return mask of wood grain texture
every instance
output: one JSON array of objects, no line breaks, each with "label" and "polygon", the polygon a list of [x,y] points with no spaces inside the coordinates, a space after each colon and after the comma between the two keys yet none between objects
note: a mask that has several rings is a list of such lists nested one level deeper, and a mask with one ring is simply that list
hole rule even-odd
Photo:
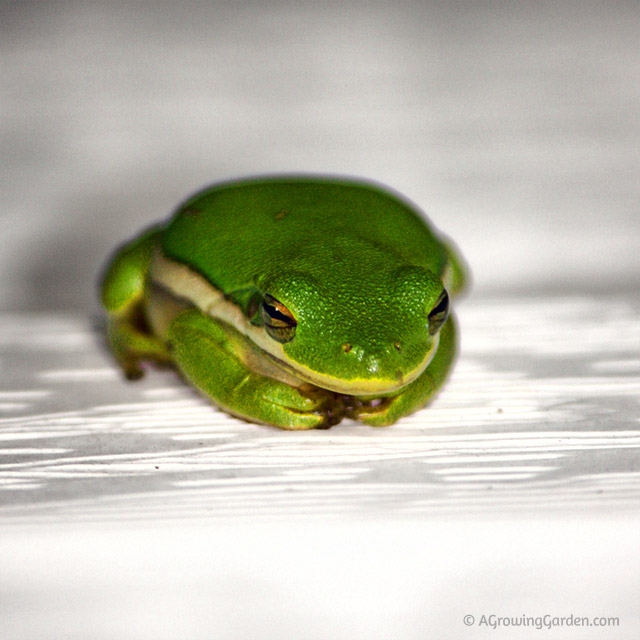
[{"label": "wood grain texture", "polygon": [[435,513],[528,510],[636,509],[640,503],[640,305],[635,298],[488,299],[460,304],[462,351],[452,379],[433,405],[387,429],[372,429],[348,421],[328,431],[289,433],[232,419],[192,392],[172,371],[151,369],[141,383],[124,382],[89,321],[77,316],[3,316],[0,320],[3,381],[0,397],[0,464],[1,514],[4,522],[75,518],[97,520],[220,518],[280,519],[301,516],[339,517],[350,514],[387,518],[389,514],[422,517]]},{"label": "wood grain texture", "polygon": [[[423,639],[427,628],[434,637],[468,638],[463,616],[474,615],[476,629],[483,615],[616,617],[617,626],[582,628],[580,638],[636,638],[640,632],[636,603],[640,580],[638,509],[640,505],[640,299],[633,296],[609,298],[514,298],[465,300],[459,306],[463,350],[453,377],[433,405],[394,426],[378,430],[346,422],[328,431],[294,433],[243,423],[222,414],[184,385],[172,371],[150,370],[142,382],[125,383],[102,345],[102,335],[85,316],[0,315],[0,627],[3,639],[20,640],[44,637],[143,640],[273,637]],[[534,626],[508,630],[513,638],[531,638]],[[567,627],[544,628],[545,637],[566,638]]]},{"label": "wood grain texture", "polygon": [[[513,298],[468,300],[459,305],[463,349],[453,377],[433,405],[390,428],[374,429],[346,422],[328,431],[296,433],[248,424],[226,417],[185,386],[172,371],[150,370],[144,380],[128,384],[119,375],[90,319],[77,315],[0,315],[0,596],[3,639],[18,640],[45,637],[140,640],[279,637],[419,640],[427,629],[436,637],[468,638],[463,616],[473,615],[476,629],[485,615],[527,617],[535,622],[511,632],[510,638],[532,638],[532,624],[546,616],[613,617],[616,626],[581,628],[581,638],[637,638],[640,631],[636,602],[640,579],[638,508],[640,504],[640,299],[632,298]],[[565,638],[567,627],[544,628],[545,637]]]}]

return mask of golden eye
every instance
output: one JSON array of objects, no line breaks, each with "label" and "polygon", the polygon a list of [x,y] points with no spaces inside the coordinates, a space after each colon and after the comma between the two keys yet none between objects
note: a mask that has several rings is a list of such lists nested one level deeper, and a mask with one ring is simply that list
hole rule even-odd
[{"label": "golden eye", "polygon": [[284,343],[290,342],[295,336],[297,322],[286,306],[269,294],[265,294],[260,309],[261,318],[268,335],[277,342]]},{"label": "golden eye", "polygon": [[428,329],[429,335],[435,335],[444,324],[448,317],[450,309],[450,303],[448,294],[446,290],[443,290],[440,296],[431,310],[428,315]]}]

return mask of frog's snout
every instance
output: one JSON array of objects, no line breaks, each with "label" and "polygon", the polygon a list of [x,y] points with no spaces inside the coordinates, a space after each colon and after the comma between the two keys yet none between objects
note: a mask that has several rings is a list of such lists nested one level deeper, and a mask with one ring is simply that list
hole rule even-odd
[{"label": "frog's snout", "polygon": [[390,348],[376,350],[368,349],[358,344],[344,343],[341,348],[350,360],[357,362],[357,367],[360,371],[360,375],[364,378],[377,379],[392,379],[397,383],[402,384],[405,376],[404,367],[402,366],[400,350],[395,342]]},{"label": "frog's snout", "polygon": [[363,370],[375,375],[379,372],[381,358],[377,354],[373,353],[359,345],[347,342],[341,346],[343,352],[348,356],[350,360],[358,362]]},{"label": "frog's snout", "polygon": [[418,377],[428,365],[434,356],[438,343],[437,336],[425,343],[417,345],[405,343],[398,339],[393,339],[372,344],[365,344],[357,342],[345,342],[340,345],[342,356],[347,364],[346,370],[351,373],[352,377],[343,376],[351,381],[350,385],[357,387],[361,394],[373,388],[379,392],[387,392],[404,387]]}]

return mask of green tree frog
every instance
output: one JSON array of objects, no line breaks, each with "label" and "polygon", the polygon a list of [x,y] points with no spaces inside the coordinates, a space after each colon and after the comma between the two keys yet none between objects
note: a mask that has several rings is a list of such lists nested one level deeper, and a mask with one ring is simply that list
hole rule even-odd
[{"label": "green tree frog", "polygon": [[358,180],[295,176],[251,179],[215,185],[188,199],[166,223],[148,229],[116,252],[106,270],[102,284],[102,303],[108,313],[108,342],[128,379],[142,376],[141,361],[173,364],[184,378],[225,411],[244,420],[290,429],[328,428],[346,417],[374,426],[386,426],[424,406],[444,382],[456,354],[455,324],[450,309],[450,298],[463,287],[464,270],[452,244],[441,237],[411,203],[379,186]]}]

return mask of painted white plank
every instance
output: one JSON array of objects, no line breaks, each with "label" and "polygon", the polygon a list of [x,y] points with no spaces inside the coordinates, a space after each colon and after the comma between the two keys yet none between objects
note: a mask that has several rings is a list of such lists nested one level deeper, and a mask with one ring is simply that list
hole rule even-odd
[{"label": "painted white plank", "polygon": [[80,316],[0,316],[0,353],[3,376],[0,409],[0,512],[5,522],[75,518],[87,520],[238,518],[287,520],[300,514],[326,518],[349,513],[377,517],[447,513],[486,513],[538,509],[579,512],[604,509],[637,509],[640,503],[640,305],[637,298],[537,298],[468,300],[460,303],[461,355],[451,381],[432,405],[388,429],[373,429],[347,421],[327,431],[292,433],[241,422],[222,413],[182,383],[173,372],[150,369],[143,382],[124,382],[102,344],[102,335]]}]

